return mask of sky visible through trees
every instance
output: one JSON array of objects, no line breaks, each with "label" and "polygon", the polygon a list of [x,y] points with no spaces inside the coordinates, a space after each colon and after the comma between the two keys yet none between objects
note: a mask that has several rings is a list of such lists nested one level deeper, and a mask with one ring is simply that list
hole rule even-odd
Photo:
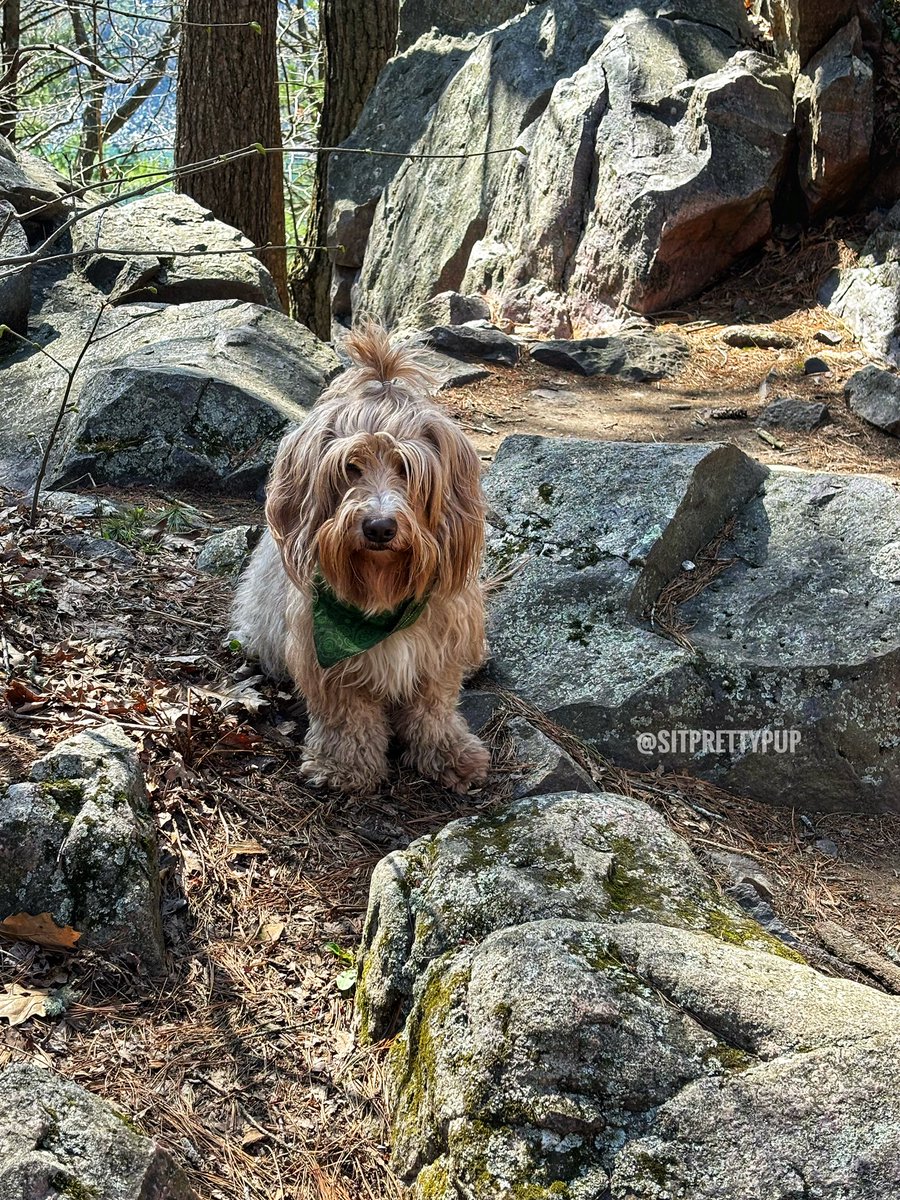
[{"label": "sky visible through trees", "polygon": [[[3,71],[0,106],[7,132],[18,145],[46,159],[78,184],[103,184],[112,193],[149,169],[170,168],[173,162],[177,57],[182,24],[182,4],[168,0],[3,0]],[[282,124],[285,145],[313,145],[321,97],[318,45],[318,0],[280,0],[277,46]],[[285,204],[288,242],[302,241],[315,161],[308,153],[285,154]],[[257,35],[245,25],[234,25],[233,36],[243,38]]]}]

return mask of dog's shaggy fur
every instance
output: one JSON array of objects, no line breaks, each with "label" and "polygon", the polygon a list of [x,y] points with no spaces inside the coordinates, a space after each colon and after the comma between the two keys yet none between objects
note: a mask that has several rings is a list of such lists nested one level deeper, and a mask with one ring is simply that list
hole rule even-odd
[{"label": "dog's shaggy fur", "polygon": [[[393,730],[405,744],[404,764],[456,791],[485,780],[489,754],[456,711],[462,679],[482,662],[485,654],[484,603],[479,577],[484,541],[484,504],[477,453],[453,421],[427,398],[435,382],[410,351],[393,347],[383,331],[372,325],[350,335],[346,346],[355,363],[326,390],[300,430],[285,437],[278,451],[270,480],[266,513],[269,526],[239,585],[235,606],[235,633],[245,650],[274,675],[289,674],[306,700],[310,719],[302,769],[312,782],[353,793],[373,791],[386,775],[388,741]],[[319,666],[313,641],[312,580],[317,569],[340,601],[372,614],[394,609],[409,598],[428,599],[418,620],[366,651],[325,670]]]}]

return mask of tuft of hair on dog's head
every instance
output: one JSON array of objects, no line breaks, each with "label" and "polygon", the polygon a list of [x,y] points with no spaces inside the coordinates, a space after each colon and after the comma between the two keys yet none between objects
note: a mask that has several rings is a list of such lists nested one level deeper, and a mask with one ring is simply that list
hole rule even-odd
[{"label": "tuft of hair on dog's head", "polygon": [[474,448],[453,420],[430,399],[436,380],[409,347],[393,345],[385,331],[370,321],[350,334],[345,344],[353,364],[327,388],[301,428],[281,441],[269,483],[266,515],[290,579],[302,589],[318,569],[341,600],[372,613],[390,610],[410,597],[447,596],[460,592],[478,577],[484,548],[484,501],[479,460]]}]

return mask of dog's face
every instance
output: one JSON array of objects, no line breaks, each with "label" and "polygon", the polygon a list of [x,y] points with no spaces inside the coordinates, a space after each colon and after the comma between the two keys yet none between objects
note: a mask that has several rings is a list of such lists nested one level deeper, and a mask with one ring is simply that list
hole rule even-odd
[{"label": "dog's face", "polygon": [[301,430],[285,439],[277,455],[270,483],[267,516],[289,576],[302,587],[317,566],[340,599],[372,613],[392,609],[409,597],[458,592],[478,573],[483,549],[484,509],[478,458],[472,446],[450,418],[401,378],[376,385],[349,372],[318,404]]}]

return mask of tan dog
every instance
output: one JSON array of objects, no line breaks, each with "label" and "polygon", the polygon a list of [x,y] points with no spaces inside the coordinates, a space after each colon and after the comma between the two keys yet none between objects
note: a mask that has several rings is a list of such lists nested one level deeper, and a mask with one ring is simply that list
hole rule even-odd
[{"label": "tan dog", "polygon": [[310,721],[302,769],[311,782],[349,792],[371,792],[387,774],[386,754],[392,729],[405,742],[404,764],[456,791],[485,780],[489,754],[456,711],[462,679],[485,659],[484,604],[479,578],[484,542],[484,504],[477,454],[455,423],[427,398],[435,382],[408,349],[392,348],[384,331],[370,326],[349,336],[346,346],[355,363],[326,390],[300,430],[283,439],[272,469],[266,511],[269,527],[240,582],[235,603],[235,637],[273,675],[289,673],[307,703]]}]

